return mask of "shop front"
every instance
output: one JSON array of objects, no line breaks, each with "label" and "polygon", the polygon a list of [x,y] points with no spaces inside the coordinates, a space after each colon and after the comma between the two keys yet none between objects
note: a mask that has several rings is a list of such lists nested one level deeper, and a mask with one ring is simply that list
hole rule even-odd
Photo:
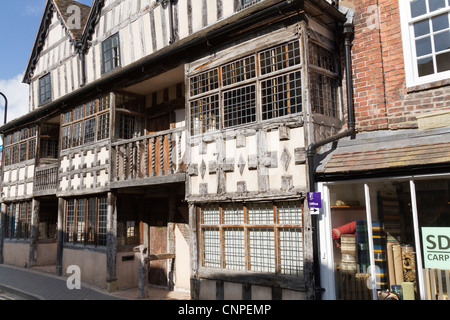
[{"label": "shop front", "polygon": [[322,196],[323,208],[319,219],[321,254],[321,276],[322,286],[326,289],[323,298],[334,300],[448,300],[450,281],[450,174],[440,174],[413,176],[401,176],[345,181],[321,182],[318,186]]}]

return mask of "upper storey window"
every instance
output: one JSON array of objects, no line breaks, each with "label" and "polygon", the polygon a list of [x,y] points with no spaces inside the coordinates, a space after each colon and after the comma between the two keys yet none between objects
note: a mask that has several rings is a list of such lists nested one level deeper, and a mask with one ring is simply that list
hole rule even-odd
[{"label": "upper storey window", "polygon": [[120,66],[120,56],[119,39],[119,35],[115,34],[106,40],[102,43],[103,63],[103,75],[115,69]]},{"label": "upper storey window", "polygon": [[400,12],[402,20],[402,30],[405,59],[406,79],[408,86],[419,85],[430,82],[449,78],[450,74],[450,0],[410,0],[406,1],[400,0]]},{"label": "upper storey window", "polygon": [[259,2],[264,1],[262,0],[240,0],[240,10],[246,9],[247,8]]},{"label": "upper storey window", "polygon": [[295,40],[291,42],[282,44],[224,64],[196,75],[190,76],[190,108],[191,134],[195,135],[271,119],[296,114],[302,111],[301,59],[299,41]]},{"label": "upper storey window", "polygon": [[64,150],[84,145],[84,144],[96,142],[109,138],[109,108],[109,95],[108,95],[76,107],[68,111],[62,115],[62,136],[61,149]]},{"label": "upper storey window", "polygon": [[15,164],[34,159],[36,154],[36,127],[32,126],[31,127],[22,129],[11,134],[6,135],[4,142],[4,165],[7,166]]},{"label": "upper storey window", "polygon": [[50,73],[39,79],[39,105],[43,105],[51,101],[52,98],[51,93],[51,78]]}]

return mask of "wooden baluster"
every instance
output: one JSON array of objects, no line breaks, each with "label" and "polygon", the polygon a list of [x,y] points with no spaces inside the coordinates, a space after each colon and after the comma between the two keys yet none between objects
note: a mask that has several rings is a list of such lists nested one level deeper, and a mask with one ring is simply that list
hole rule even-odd
[{"label": "wooden baluster", "polygon": [[169,145],[169,165],[168,174],[174,174],[173,165],[173,144],[174,138],[173,140],[174,135],[175,134],[169,133],[167,137]]},{"label": "wooden baluster", "polygon": [[160,137],[159,135],[160,147],[160,169],[159,176],[163,176],[165,175],[164,168],[164,137],[162,134]]},{"label": "wooden baluster", "polygon": [[134,156],[134,148],[132,143],[130,143],[128,144],[129,154],[129,175],[128,175],[130,180],[133,179],[133,174]]},{"label": "wooden baluster", "polygon": [[177,173],[181,173],[182,171],[182,151],[181,147],[182,139],[182,132],[178,132],[177,138],[178,136],[178,141],[176,146],[178,151],[177,156],[177,162],[178,164]]},{"label": "wooden baluster", "polygon": [[149,139],[145,139],[144,142],[145,146],[144,144],[145,149],[144,158],[145,174],[145,178],[148,178],[149,176],[148,167],[148,153],[149,149],[148,147],[149,143]]},{"label": "wooden baluster", "polygon": [[151,176],[154,177],[156,176],[156,152],[155,148],[156,138],[154,137],[151,138],[152,144],[152,171]]},{"label": "wooden baluster", "polygon": [[123,180],[127,180],[127,148],[126,144],[124,145],[123,146]]},{"label": "wooden baluster", "polygon": [[119,177],[120,173],[119,174],[120,160],[120,146],[116,146],[115,148],[116,156],[116,162],[115,166],[116,172],[115,180],[118,181],[119,181]]}]

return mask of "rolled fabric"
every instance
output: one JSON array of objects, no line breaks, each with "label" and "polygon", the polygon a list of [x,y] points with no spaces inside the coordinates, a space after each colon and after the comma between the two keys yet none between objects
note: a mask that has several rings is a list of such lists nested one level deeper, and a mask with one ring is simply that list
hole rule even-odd
[{"label": "rolled fabric", "polygon": [[332,233],[333,240],[334,239],[339,239],[342,234],[355,234],[356,230],[356,221],[352,221],[354,222],[351,222],[342,226],[335,228],[333,228]]}]

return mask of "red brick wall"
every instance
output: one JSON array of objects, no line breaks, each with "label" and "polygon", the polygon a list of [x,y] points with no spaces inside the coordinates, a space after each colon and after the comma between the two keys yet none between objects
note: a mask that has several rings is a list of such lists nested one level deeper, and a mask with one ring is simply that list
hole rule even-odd
[{"label": "red brick wall", "polygon": [[445,110],[450,110],[450,80],[443,81],[414,88],[406,88],[399,9],[397,0],[354,0],[352,1],[341,1],[341,4],[354,8],[355,37],[352,55],[353,61],[355,116],[358,130],[367,131],[389,129],[416,128],[417,124],[416,115]]}]

